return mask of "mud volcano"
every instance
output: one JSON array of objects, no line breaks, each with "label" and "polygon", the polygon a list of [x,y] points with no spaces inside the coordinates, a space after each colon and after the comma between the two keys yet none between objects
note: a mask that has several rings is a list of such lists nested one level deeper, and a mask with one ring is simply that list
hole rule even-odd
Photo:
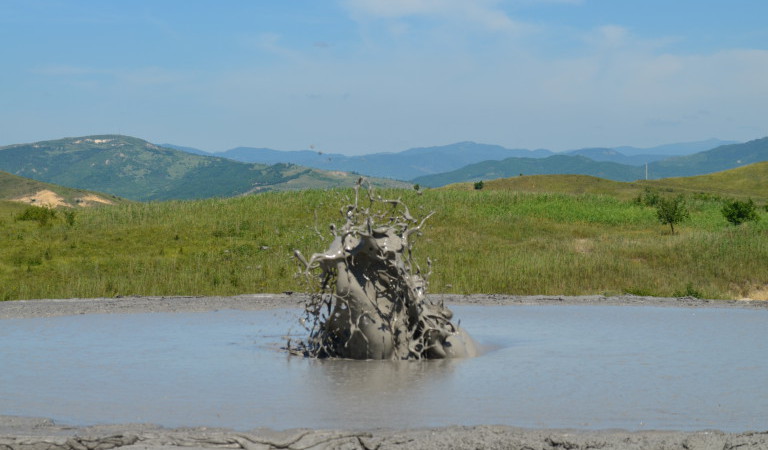
[{"label": "mud volcano", "polygon": [[[332,242],[324,252],[315,253],[307,260],[298,249],[294,253],[303,265],[302,271],[307,276],[313,291],[306,306],[304,322],[309,334],[305,340],[289,347],[292,352],[318,358],[383,359],[393,360],[467,357],[476,355],[476,346],[469,335],[452,322],[453,314],[445,305],[429,302],[425,297],[429,272],[423,273],[412,257],[413,239],[418,236],[431,213],[420,219],[412,217],[407,206],[400,200],[384,199],[374,194],[373,188],[361,179],[354,188],[354,202],[341,208],[344,225],[340,227],[331,224]],[[367,195],[361,198],[361,187]]]}]

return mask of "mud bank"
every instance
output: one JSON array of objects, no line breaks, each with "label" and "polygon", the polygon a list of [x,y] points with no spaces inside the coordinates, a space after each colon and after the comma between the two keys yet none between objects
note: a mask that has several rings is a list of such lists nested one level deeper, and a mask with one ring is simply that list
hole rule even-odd
[{"label": "mud bank", "polygon": [[[46,317],[87,314],[147,313],[160,312],[199,312],[229,309],[240,310],[259,310],[279,308],[301,308],[308,297],[302,294],[282,293],[284,294],[258,294],[223,297],[193,297],[187,296],[72,299],[50,299],[10,301],[0,302],[0,319]],[[588,296],[520,296],[489,294],[460,295],[456,294],[429,294],[428,298],[433,301],[443,301],[448,304],[489,306],[516,305],[604,305],[627,306],[688,307],[758,308],[768,310],[768,301],[744,300],[710,300],[687,297],[675,298],[646,297],[629,295],[617,296],[592,295]]]},{"label": "mud bank", "polygon": [[724,449],[739,448],[762,449],[768,448],[768,432],[753,432],[730,434],[713,431],[685,432],[648,431],[632,432],[615,431],[532,430],[500,426],[449,427],[408,430],[382,430],[360,431],[295,429],[280,432],[263,429],[241,432],[224,429],[200,428],[169,429],[139,424],[99,426],[81,428],[61,426],[45,419],[0,416],[0,449],[16,450],[108,450],[113,448],[158,450],[179,447],[206,449],[321,449],[332,448],[355,449],[461,449],[469,448],[486,449],[647,449],[651,448],[686,449]]}]

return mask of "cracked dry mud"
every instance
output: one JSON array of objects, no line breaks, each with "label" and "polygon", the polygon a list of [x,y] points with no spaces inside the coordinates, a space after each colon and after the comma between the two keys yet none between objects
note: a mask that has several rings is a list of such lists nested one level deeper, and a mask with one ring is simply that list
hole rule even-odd
[{"label": "cracked dry mud", "polygon": [[768,448],[768,432],[755,432],[731,434],[714,431],[687,432],[651,431],[632,432],[612,431],[534,430],[500,426],[447,427],[410,430],[343,431],[337,430],[290,430],[284,431],[258,430],[243,432],[221,429],[196,428],[188,429],[167,429],[144,425],[101,426],[84,428],[62,427],[41,419],[12,418],[0,416],[0,450],[87,450],[132,449],[165,450],[175,447],[206,449],[238,449],[249,450],[272,449],[463,449],[467,448],[488,449],[639,449],[658,448],[703,449]]}]

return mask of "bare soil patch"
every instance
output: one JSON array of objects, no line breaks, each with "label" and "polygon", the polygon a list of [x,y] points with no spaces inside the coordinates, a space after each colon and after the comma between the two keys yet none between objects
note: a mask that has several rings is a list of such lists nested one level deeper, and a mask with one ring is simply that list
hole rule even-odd
[{"label": "bare soil patch", "polygon": [[71,207],[71,205],[55,192],[48,190],[41,190],[34,194],[17,198],[12,200],[13,201],[21,202],[41,206],[46,206],[51,208],[55,208],[60,206]]}]

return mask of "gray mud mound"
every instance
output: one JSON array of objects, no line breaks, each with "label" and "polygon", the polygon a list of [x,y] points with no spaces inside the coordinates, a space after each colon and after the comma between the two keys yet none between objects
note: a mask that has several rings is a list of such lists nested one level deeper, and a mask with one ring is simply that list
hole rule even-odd
[{"label": "gray mud mound", "polygon": [[325,251],[312,254],[308,260],[298,250],[294,253],[304,266],[304,271],[314,291],[306,305],[309,338],[292,348],[294,352],[313,357],[333,357],[357,359],[424,359],[475,356],[475,344],[467,334],[452,322],[453,314],[444,304],[429,301],[426,296],[427,278],[412,257],[413,240],[421,231],[430,214],[420,220],[414,218],[405,204],[399,199],[384,199],[375,195],[369,186],[365,199],[360,196],[362,178],[356,186],[353,202],[342,207],[341,214],[346,222],[340,227],[331,224],[332,242]]}]

